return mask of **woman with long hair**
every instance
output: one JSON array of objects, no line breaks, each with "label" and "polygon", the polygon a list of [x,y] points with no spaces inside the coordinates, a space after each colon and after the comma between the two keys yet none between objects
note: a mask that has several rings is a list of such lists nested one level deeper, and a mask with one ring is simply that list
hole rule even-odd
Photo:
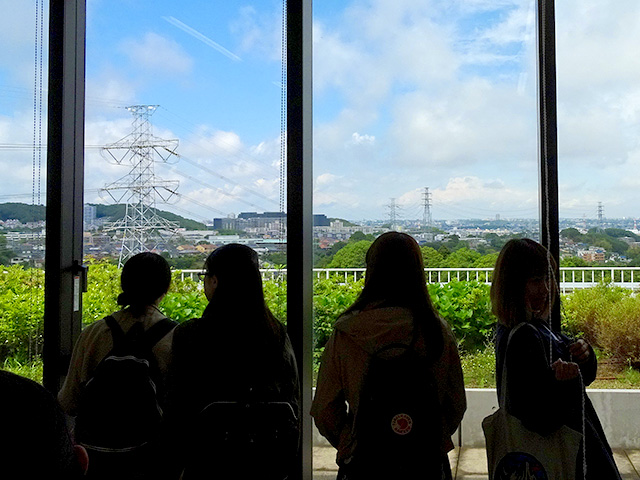
[{"label": "woman with long hair", "polygon": [[[206,260],[203,274],[204,293],[209,301],[201,317],[184,322],[176,328],[173,336],[172,355],[169,377],[168,409],[170,440],[178,452],[177,470],[185,469],[184,478],[208,478],[212,469],[219,474],[225,473],[238,475],[252,467],[251,462],[236,462],[231,458],[219,459],[215,465],[202,465],[202,456],[209,456],[216,452],[203,452],[200,448],[207,440],[201,438],[208,435],[204,411],[217,402],[256,401],[289,403],[299,419],[300,394],[297,367],[292,347],[284,326],[272,313],[265,302],[257,253],[249,247],[239,244],[228,244],[213,251]],[[261,478],[272,478],[269,472],[263,470]],[[231,452],[232,456],[243,452]]]},{"label": "woman with long hair", "polygon": [[597,363],[593,348],[584,340],[571,338],[554,329],[551,319],[553,308],[560,300],[557,282],[555,277],[556,263],[545,247],[530,239],[510,239],[501,250],[495,266],[490,293],[493,311],[498,319],[495,342],[496,354],[496,380],[500,399],[504,369],[508,370],[505,397],[507,411],[519,419],[526,428],[542,435],[548,435],[564,425],[585,434],[577,462],[576,478],[583,478],[583,457],[586,451],[586,479],[619,479],[620,475],[615,464],[610,447],[596,413],[583,387],[592,383],[596,376]]},{"label": "woman with long hair", "polygon": [[[421,250],[413,238],[405,233],[387,232],[374,241],[366,255],[366,274],[364,287],[358,298],[337,320],[332,334],[325,347],[311,413],[320,432],[337,450],[337,462],[340,467],[339,478],[451,478],[447,454],[453,447],[451,436],[459,425],[466,407],[463,378],[456,341],[448,324],[439,317],[433,306],[428,293]],[[364,414],[376,417],[365,383],[371,382],[373,360],[384,350],[394,358],[393,349],[406,353],[417,354],[401,368],[413,371],[412,362],[419,366],[415,380],[398,383],[412,383],[426,395],[435,398],[431,404],[426,403],[415,417],[430,417],[430,431],[424,432],[422,439],[432,436],[430,451],[420,448],[418,454],[412,454],[412,444],[395,452],[381,450],[371,443],[376,434],[370,434],[362,418]],[[420,428],[416,418],[400,413],[393,416],[389,425],[396,434],[388,441],[393,442],[411,438],[412,428]],[[405,385],[389,385],[389,391],[400,391]],[[377,449],[381,453],[375,458],[369,453]],[[397,378],[402,378],[404,372],[398,371]],[[394,401],[412,400],[400,398]]]},{"label": "woman with long hair", "polygon": [[[90,464],[88,474],[89,478],[156,478],[153,469],[157,461],[157,436],[161,418],[162,387],[165,381],[171,346],[171,331],[176,325],[164,315],[158,306],[169,289],[171,278],[170,266],[162,256],[149,252],[133,255],[122,268],[120,282],[122,291],[116,300],[122,309],[84,328],[75,346],[66,378],[57,398],[66,414],[76,418],[75,433],[77,441],[88,448]],[[135,369],[139,362],[146,363],[148,369]]]}]

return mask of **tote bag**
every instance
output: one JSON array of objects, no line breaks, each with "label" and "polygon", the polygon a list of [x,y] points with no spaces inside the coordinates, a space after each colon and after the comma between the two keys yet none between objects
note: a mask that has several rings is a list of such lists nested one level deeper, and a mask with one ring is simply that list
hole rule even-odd
[{"label": "tote bag", "polygon": [[[501,394],[497,411],[483,419],[482,426],[485,435],[488,466],[490,480],[575,480],[578,454],[582,437],[580,433],[564,425],[549,435],[543,436],[524,427],[519,419],[509,414],[505,409],[507,377],[506,360],[505,357],[501,386]],[[521,323],[510,331],[507,347],[514,333],[526,323]]]}]

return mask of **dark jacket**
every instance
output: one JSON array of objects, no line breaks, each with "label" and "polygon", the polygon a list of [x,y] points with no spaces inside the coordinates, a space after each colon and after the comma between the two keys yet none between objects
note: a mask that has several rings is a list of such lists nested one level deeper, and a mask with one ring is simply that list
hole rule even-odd
[{"label": "dark jacket", "polygon": [[178,461],[172,466],[179,469],[178,463],[183,463],[189,449],[188,445],[195,440],[190,437],[190,431],[199,412],[212,401],[237,400],[245,399],[249,385],[259,392],[261,401],[285,401],[291,403],[298,418],[300,418],[300,388],[297,366],[291,343],[284,326],[280,325],[282,338],[276,343],[267,343],[259,339],[255,342],[249,341],[242,327],[242,319],[237,318],[230,320],[216,318],[208,307],[202,317],[184,322],[174,329],[171,360],[169,366],[167,403],[167,441],[172,454]]},{"label": "dark jacket", "polygon": [[[551,433],[563,424],[582,433],[582,406],[584,402],[587,469],[587,479],[599,480],[620,479],[620,475],[615,464],[611,450],[595,410],[584,388],[595,380],[597,369],[597,361],[592,349],[590,353],[589,360],[580,366],[583,387],[578,379],[558,382],[550,365],[559,358],[565,361],[572,361],[568,346],[574,341],[565,335],[551,331],[545,322],[535,322],[519,329],[512,338],[507,351],[507,346],[510,330],[499,323],[496,334],[496,380],[500,399],[504,361],[506,356],[507,379],[505,407],[511,414],[520,419],[525,427],[542,435]],[[578,472],[576,478],[582,478],[582,448],[578,461]]]}]

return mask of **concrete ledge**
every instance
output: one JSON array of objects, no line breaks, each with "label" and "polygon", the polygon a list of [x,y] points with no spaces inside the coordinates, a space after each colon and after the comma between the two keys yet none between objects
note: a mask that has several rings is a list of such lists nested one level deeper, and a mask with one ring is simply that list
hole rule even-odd
[{"label": "concrete ledge", "polygon": [[[608,389],[587,389],[587,395],[591,400],[602,424],[609,443],[613,449],[640,449],[640,390]],[[467,396],[468,408],[462,423],[462,446],[469,447],[484,447],[484,437],[481,425],[482,419],[497,409],[497,395],[495,389],[467,389]],[[548,399],[548,401],[558,401],[558,399]]]},{"label": "concrete ledge", "polygon": [[[595,408],[602,424],[609,443],[613,449],[640,449],[640,390],[622,390],[588,389],[587,393]],[[459,432],[454,435],[453,440],[455,444],[465,447],[484,447],[485,441],[481,425],[482,419],[497,410],[497,397],[495,389],[466,389],[468,407]],[[314,424],[313,429],[313,441],[316,446],[329,446],[325,438],[321,436]]]}]

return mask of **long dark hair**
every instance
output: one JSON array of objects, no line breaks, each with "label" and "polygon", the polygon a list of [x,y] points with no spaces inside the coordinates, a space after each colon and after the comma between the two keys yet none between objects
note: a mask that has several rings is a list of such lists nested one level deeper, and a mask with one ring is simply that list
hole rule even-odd
[{"label": "long dark hair", "polygon": [[145,252],[134,255],[126,262],[121,273],[121,286],[122,292],[117,299],[117,303],[122,306],[128,306],[131,313],[136,317],[143,315],[146,310],[147,306],[154,304],[157,299],[168,292],[171,280],[171,271],[168,262],[160,255],[149,252]]},{"label": "long dark hair", "polygon": [[430,352],[439,358],[443,347],[442,331],[439,317],[431,301],[427,288],[422,253],[419,246],[413,237],[404,233],[392,231],[382,234],[373,242],[366,255],[366,274],[364,287],[358,298],[343,314],[375,308],[396,306],[408,308],[412,312],[415,324],[423,333]]},{"label": "long dark hair", "polygon": [[258,257],[257,253],[248,246],[239,244],[227,244],[216,249],[207,258],[205,262],[205,273],[210,276],[215,275],[218,281],[217,286],[202,318],[214,318],[218,321],[218,325],[241,331],[244,338],[253,341],[261,341],[269,343],[269,339],[281,344],[284,331],[283,327],[270,310],[265,302],[261,275],[259,270]]},{"label": "long dark hair", "polygon": [[508,240],[502,249],[499,255],[494,269],[490,294],[492,305],[492,310],[499,322],[510,328],[527,319],[525,300],[525,289],[528,280],[534,277],[549,276],[551,291],[551,302],[549,306],[550,312],[559,299],[559,293],[555,276],[556,262],[545,247],[533,240],[526,238]]}]

